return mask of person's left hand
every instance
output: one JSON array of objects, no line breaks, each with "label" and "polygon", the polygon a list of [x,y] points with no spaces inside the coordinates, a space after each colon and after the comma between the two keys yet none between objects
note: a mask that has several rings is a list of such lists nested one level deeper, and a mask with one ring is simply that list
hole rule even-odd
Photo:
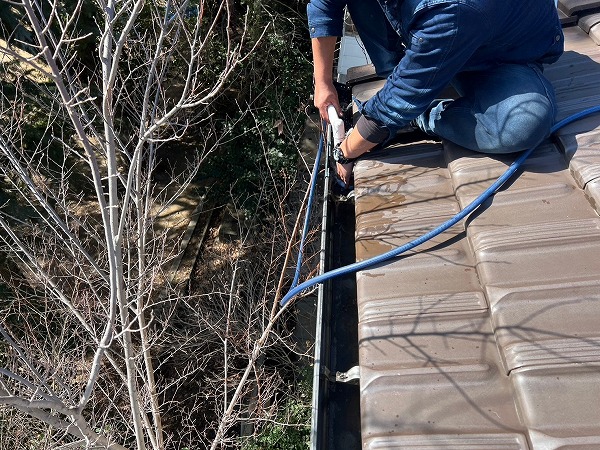
[{"label": "person's left hand", "polygon": [[345,184],[348,188],[351,184],[353,169],[354,163],[342,164],[336,162],[336,169],[339,177]]}]

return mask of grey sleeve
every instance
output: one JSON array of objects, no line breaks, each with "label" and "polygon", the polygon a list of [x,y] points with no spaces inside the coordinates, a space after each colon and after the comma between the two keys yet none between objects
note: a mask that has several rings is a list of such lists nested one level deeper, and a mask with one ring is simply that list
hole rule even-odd
[{"label": "grey sleeve", "polygon": [[384,125],[380,125],[376,122],[368,118],[363,115],[362,114],[356,124],[356,128],[362,137],[368,141],[372,143],[378,144],[383,142],[388,139],[390,133],[388,128]]}]

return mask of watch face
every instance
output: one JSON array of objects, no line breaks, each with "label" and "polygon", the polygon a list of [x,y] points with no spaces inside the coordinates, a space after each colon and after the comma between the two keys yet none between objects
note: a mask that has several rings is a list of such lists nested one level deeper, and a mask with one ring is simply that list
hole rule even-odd
[{"label": "watch face", "polygon": [[339,147],[335,147],[333,151],[333,157],[336,162],[339,161],[340,157],[340,153],[342,153],[340,148]]},{"label": "watch face", "polygon": [[347,164],[352,162],[356,159],[354,158],[346,158],[343,153],[340,147],[335,147],[332,152],[333,160],[341,164]]}]

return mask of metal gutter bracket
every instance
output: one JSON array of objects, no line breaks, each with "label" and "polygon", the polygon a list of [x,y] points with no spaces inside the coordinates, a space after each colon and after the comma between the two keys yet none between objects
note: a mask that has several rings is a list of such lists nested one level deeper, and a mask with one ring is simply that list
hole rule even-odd
[{"label": "metal gutter bracket", "polygon": [[360,379],[360,366],[357,365],[345,372],[337,372],[336,375],[335,381],[338,382],[350,384],[358,384]]}]

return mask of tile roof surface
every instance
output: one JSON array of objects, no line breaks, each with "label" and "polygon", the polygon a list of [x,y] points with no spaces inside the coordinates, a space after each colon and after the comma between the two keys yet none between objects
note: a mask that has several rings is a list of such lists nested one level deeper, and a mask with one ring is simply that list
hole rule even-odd
[{"label": "tile roof surface", "polygon": [[[596,115],[568,126],[534,152],[519,175],[465,221],[414,251],[385,264],[357,273],[361,417],[363,449],[435,448],[454,449],[559,449],[600,449],[600,116]],[[425,233],[457,213],[502,174],[515,155],[491,156],[474,153],[447,143],[426,141],[392,145],[359,161],[355,167],[356,255],[359,260],[378,255]],[[556,88],[560,119],[600,103],[600,47],[578,26],[565,29],[566,53],[557,63],[547,67],[545,72]],[[364,100],[378,91],[382,81],[355,86],[353,94]],[[580,7],[581,2],[572,2],[571,10]]]}]

